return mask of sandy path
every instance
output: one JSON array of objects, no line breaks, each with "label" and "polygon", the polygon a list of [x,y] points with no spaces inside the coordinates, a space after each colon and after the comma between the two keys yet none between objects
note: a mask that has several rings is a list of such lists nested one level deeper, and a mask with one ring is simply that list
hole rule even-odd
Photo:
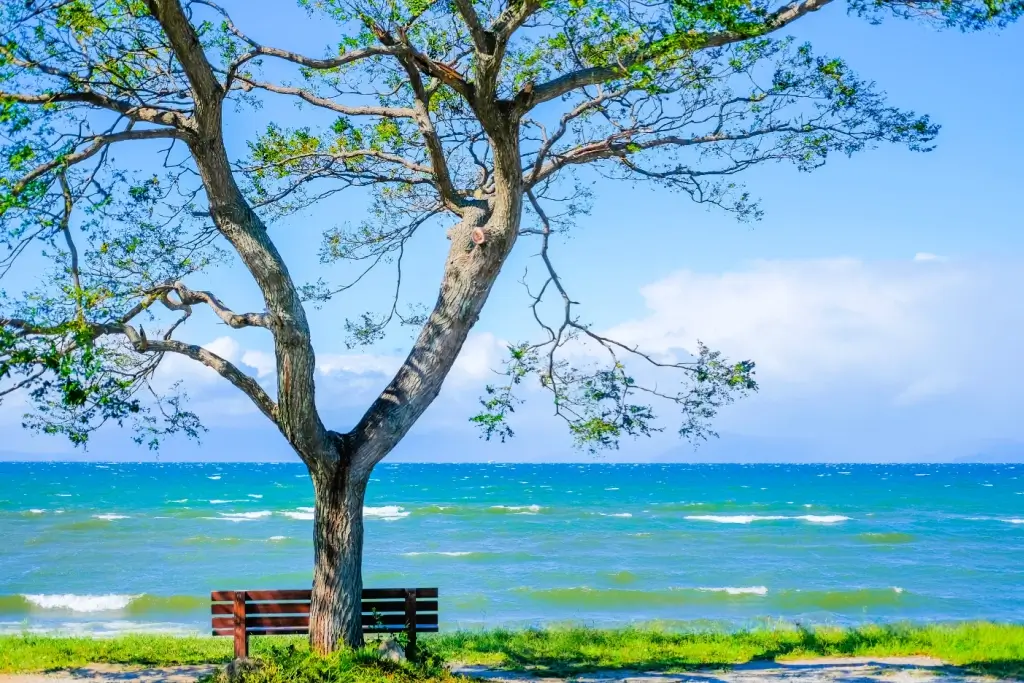
[{"label": "sandy path", "polygon": [[[993,680],[985,677],[967,674],[938,660],[922,657],[906,658],[841,658],[778,662],[757,662],[735,666],[731,669],[690,672],[682,674],[664,674],[647,672],[607,671],[583,674],[566,679],[554,677],[536,676],[528,672],[514,672],[475,666],[455,666],[454,672],[495,683],[811,683],[981,683]],[[215,670],[216,666],[185,666],[143,669],[112,665],[93,665],[79,669],[35,674],[0,675],[0,683],[193,683],[198,678]]]},{"label": "sandy path", "polygon": [[0,675],[0,683],[192,683],[201,676],[211,673],[218,668],[212,665],[164,667],[160,668],[142,668],[103,664],[96,664],[81,668],[44,673]]},{"label": "sandy path", "polygon": [[994,680],[983,676],[970,675],[939,660],[925,657],[906,657],[902,658],[838,658],[788,661],[782,662],[754,662],[735,666],[727,670],[711,670],[674,674],[628,671],[606,671],[578,675],[569,679],[537,677],[529,673],[509,672],[471,666],[455,667],[456,671],[465,675],[486,679],[494,683],[525,683],[529,681],[537,683],[748,683],[763,682],[786,683],[978,683]]}]

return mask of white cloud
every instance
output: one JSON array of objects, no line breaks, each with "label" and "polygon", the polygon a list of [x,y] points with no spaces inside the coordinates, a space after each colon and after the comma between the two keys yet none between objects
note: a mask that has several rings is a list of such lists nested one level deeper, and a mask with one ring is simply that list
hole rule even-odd
[{"label": "white cloud", "polygon": [[[500,361],[506,345],[489,332],[471,334],[467,339],[452,369],[450,377],[459,380],[479,380],[488,376],[492,370],[500,366]],[[317,355],[317,370],[324,375],[333,375],[345,373],[355,375],[393,375],[405,360],[405,355],[359,354],[339,354],[325,353]]]},{"label": "white cloud", "polygon": [[348,354],[326,353],[317,355],[317,362],[316,367],[319,372],[325,375],[344,373],[360,375],[371,374],[380,374],[389,375],[396,372],[405,358],[392,355],[364,354]]},{"label": "white cloud", "polygon": [[239,357],[239,353],[241,348],[238,342],[233,338],[224,336],[202,345],[207,350],[220,356],[230,362],[234,362]]},{"label": "white cloud", "polygon": [[274,373],[276,369],[276,360],[273,354],[262,351],[254,350],[246,350],[241,356],[241,363],[256,370],[258,378],[264,378]]},{"label": "white cloud", "polygon": [[839,378],[855,378],[857,382],[872,381],[893,385],[893,400],[912,402],[957,389],[962,368],[949,360],[961,355],[964,337],[962,313],[974,306],[978,280],[972,272],[946,264],[922,270],[910,264],[869,264],[850,259],[758,262],[746,270],[709,275],[682,270],[641,290],[650,314],[612,329],[607,335],[657,354],[670,355],[694,348],[697,339],[733,358],[751,358],[757,363],[759,377],[778,385],[817,385]]},{"label": "white cloud", "polygon": [[451,378],[459,382],[472,382],[479,385],[481,381],[493,376],[495,371],[501,369],[501,362],[506,354],[507,344],[488,332],[471,334],[467,339],[452,369]]},{"label": "white cloud", "polygon": [[925,252],[919,252],[915,254],[913,260],[916,262],[943,261],[947,260],[943,257],[933,253]]}]

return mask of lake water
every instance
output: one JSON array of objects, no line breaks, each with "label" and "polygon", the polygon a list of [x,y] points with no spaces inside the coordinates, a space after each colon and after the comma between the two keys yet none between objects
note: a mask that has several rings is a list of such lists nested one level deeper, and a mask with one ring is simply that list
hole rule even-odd
[{"label": "lake water", "polygon": [[[871,621],[985,619],[1024,622],[1024,466],[1002,465],[380,465],[367,492],[364,575],[367,587],[439,586],[443,628],[575,622],[602,626],[654,621],[669,626],[707,620],[729,626],[748,626],[770,619],[843,624]],[[210,589],[307,588],[312,576],[312,489],[301,465],[0,463],[0,629],[104,633],[128,630],[208,631]]]}]

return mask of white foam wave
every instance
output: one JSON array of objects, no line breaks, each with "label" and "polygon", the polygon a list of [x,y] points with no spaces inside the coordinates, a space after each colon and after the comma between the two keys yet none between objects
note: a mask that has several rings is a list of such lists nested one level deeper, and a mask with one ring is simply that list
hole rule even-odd
[{"label": "white foam wave", "polygon": [[468,556],[474,554],[472,551],[443,551],[429,552],[423,551],[425,552],[412,552],[404,553],[405,556],[415,556],[438,555],[452,557],[457,557]]},{"label": "white foam wave", "polygon": [[255,512],[233,513],[219,513],[221,516],[214,518],[203,518],[206,519],[218,519],[236,522],[247,521],[251,521],[263,518],[268,517],[272,514],[270,511],[257,511]]},{"label": "white foam wave", "polygon": [[532,514],[536,514],[542,510],[541,506],[535,504],[527,506],[516,506],[496,505],[491,507],[491,509],[498,510],[507,510],[513,512]]},{"label": "white foam wave", "polygon": [[94,518],[106,521],[111,521],[130,518],[126,515],[117,514],[111,513],[106,513],[104,514],[93,515]]},{"label": "white foam wave", "polygon": [[186,503],[190,500],[186,498],[185,499],[169,500],[168,503]]},{"label": "white foam wave", "polygon": [[633,513],[624,512],[626,513],[599,513],[600,516],[608,517],[625,518],[631,518]]},{"label": "white foam wave", "polygon": [[260,499],[264,498],[262,494],[247,494],[247,497],[255,499]]},{"label": "white foam wave", "polygon": [[110,594],[106,595],[44,594],[27,594],[22,596],[24,599],[42,609],[59,609],[77,612],[97,612],[122,610],[133,600],[140,596]]},{"label": "white foam wave", "polygon": [[309,521],[314,519],[314,512],[292,511],[284,511],[279,514],[294,520]]},{"label": "white foam wave", "polygon": [[812,523],[821,524],[832,524],[850,520],[849,517],[841,515],[802,515],[795,518]]},{"label": "white foam wave", "polygon": [[364,507],[364,517],[378,518],[387,521],[394,521],[408,516],[410,513],[400,506],[388,505],[389,506],[371,507]]},{"label": "white foam wave", "polygon": [[208,476],[208,479],[216,481],[221,479],[221,475],[215,475],[211,476]]},{"label": "white foam wave", "polygon": [[763,586],[741,587],[735,587],[728,586],[724,587],[701,587],[696,590],[707,592],[724,592],[731,595],[766,595],[768,591],[767,587]]},{"label": "white foam wave", "polygon": [[288,538],[285,536],[273,536],[268,539],[268,540],[274,542],[286,540]]},{"label": "white foam wave", "polygon": [[800,515],[796,516],[774,515],[689,515],[684,519],[698,521],[703,521],[728,524],[748,524],[759,521],[799,520],[817,524],[833,524],[849,520],[851,518],[841,515]]},{"label": "white foam wave", "polygon": [[1024,518],[1011,518],[1007,519],[1001,519],[1001,521],[1012,524],[1024,524]]},{"label": "white foam wave", "polygon": [[788,519],[786,516],[771,515],[767,516],[753,515],[688,515],[685,519],[697,521],[705,521],[718,523],[735,524],[749,524],[756,521],[775,521]]},{"label": "white foam wave", "polygon": [[35,509],[29,509],[27,512],[30,514],[36,515],[40,515],[45,513],[45,509],[37,509],[33,508]]}]

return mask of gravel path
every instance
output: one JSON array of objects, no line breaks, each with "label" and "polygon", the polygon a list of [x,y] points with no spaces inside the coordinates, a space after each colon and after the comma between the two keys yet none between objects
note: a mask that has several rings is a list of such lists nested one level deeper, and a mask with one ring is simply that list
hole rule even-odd
[{"label": "gravel path", "polygon": [[905,657],[901,658],[837,658],[772,662],[754,662],[735,666],[727,670],[711,670],[674,674],[628,671],[606,671],[580,675],[567,680],[553,677],[537,677],[529,673],[510,672],[471,666],[456,667],[456,671],[465,675],[486,679],[492,683],[638,683],[919,683],[980,683],[993,680],[986,677],[968,674],[939,660],[925,657]]},{"label": "gravel path", "polygon": [[201,676],[211,673],[218,668],[213,665],[165,667],[159,668],[143,668],[101,664],[95,664],[83,668],[44,673],[0,675],[0,683],[192,683]]},{"label": "gravel path", "polygon": [[[841,658],[778,662],[757,662],[735,666],[727,670],[713,670],[674,674],[622,671],[605,671],[579,675],[567,679],[534,675],[528,672],[513,672],[477,666],[455,666],[453,672],[495,683],[827,683],[980,683],[992,681],[986,677],[967,674],[938,660],[922,657],[905,658]],[[186,666],[142,669],[111,665],[93,665],[85,668],[36,674],[0,675],[0,683],[193,683],[198,678],[215,670],[216,666]]]}]

